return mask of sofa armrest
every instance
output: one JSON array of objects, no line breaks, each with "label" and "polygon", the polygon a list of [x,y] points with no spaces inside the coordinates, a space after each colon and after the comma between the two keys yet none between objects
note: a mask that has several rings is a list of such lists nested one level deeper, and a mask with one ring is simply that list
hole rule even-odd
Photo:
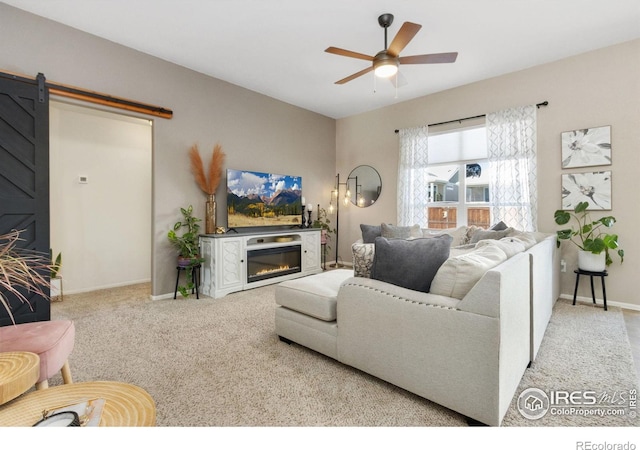
[{"label": "sofa armrest", "polygon": [[501,298],[509,299],[517,296],[519,301],[529,303],[530,287],[530,266],[528,254],[522,253],[513,256],[492,269],[488,270],[460,302],[456,308],[465,311],[497,318],[500,317],[500,308]]}]

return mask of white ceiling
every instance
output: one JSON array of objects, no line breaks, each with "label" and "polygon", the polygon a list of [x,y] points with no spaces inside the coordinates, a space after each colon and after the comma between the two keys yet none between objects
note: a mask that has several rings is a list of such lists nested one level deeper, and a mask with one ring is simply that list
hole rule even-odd
[{"label": "white ceiling", "polygon": [[[8,4],[214,77],[333,118],[340,118],[499,75],[523,69],[640,37],[640,0],[280,0],[2,0]],[[329,45],[373,56],[384,47],[384,32],[376,20],[381,13],[391,13],[396,17],[389,31],[389,44],[404,21],[421,24],[422,28],[400,56],[458,51],[459,55],[455,64],[421,65],[401,65],[400,70],[407,84],[396,91],[388,80],[375,81],[372,72],[342,86],[333,83],[368,66],[367,61],[324,53]]]}]

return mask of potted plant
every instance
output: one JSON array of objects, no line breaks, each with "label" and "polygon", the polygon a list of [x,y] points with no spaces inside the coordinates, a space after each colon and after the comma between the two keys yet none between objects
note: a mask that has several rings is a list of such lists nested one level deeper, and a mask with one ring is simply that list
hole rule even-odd
[{"label": "potted plant", "polygon": [[334,233],[336,232],[335,228],[331,228],[330,223],[327,212],[324,208],[318,208],[318,217],[313,221],[312,226],[314,228],[321,228],[321,243],[326,245],[324,251],[324,255],[326,258],[326,255],[330,249],[328,242],[332,239],[330,233]]},{"label": "potted plant", "polygon": [[10,232],[0,236],[0,303],[6,310],[13,323],[15,322],[7,293],[16,298],[21,302],[29,304],[29,300],[25,295],[24,290],[38,295],[48,300],[50,298],[44,287],[48,285],[46,275],[51,269],[48,255],[27,249],[16,248],[17,242],[21,240],[20,235],[21,231],[14,230]]},{"label": "potted plant", "polygon": [[[178,249],[177,265],[186,269],[187,275],[187,285],[183,285],[178,287],[179,292],[185,297],[188,295],[188,291],[194,288],[193,279],[193,270],[205,260],[199,256],[199,232],[201,220],[193,216],[193,207],[191,205],[186,208],[181,208],[181,212],[183,216],[183,220],[176,222],[173,227],[168,233],[168,240]],[[183,228],[186,230],[180,235],[177,234]]]},{"label": "potted plant", "polygon": [[62,258],[60,251],[54,261],[52,251],[50,250],[51,263],[50,280],[50,294],[51,298],[59,296],[62,301],[62,278],[60,274]]},{"label": "potted plant", "polygon": [[618,235],[605,233],[601,227],[611,228],[616,221],[614,216],[606,216],[594,221],[591,218],[587,210],[589,202],[580,202],[574,209],[573,213],[563,210],[555,211],[554,216],[556,224],[565,225],[573,219],[575,223],[575,228],[557,230],[557,242],[558,248],[562,240],[568,240],[572,242],[579,248],[578,259],[578,267],[583,270],[598,272],[604,271],[613,261],[610,254],[610,250],[616,250],[622,264],[624,260],[624,250],[619,248]]}]

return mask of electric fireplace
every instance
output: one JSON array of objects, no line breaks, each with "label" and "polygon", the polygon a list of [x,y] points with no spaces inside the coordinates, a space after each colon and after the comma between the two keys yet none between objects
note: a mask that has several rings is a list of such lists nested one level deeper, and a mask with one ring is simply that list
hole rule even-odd
[{"label": "electric fireplace", "polygon": [[247,251],[247,283],[255,282],[267,279],[301,272],[301,245],[291,245],[271,248],[251,250]]}]

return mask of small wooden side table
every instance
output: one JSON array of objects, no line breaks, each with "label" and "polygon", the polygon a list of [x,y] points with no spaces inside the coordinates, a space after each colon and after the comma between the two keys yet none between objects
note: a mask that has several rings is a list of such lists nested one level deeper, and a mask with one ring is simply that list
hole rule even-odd
[{"label": "small wooden side table", "polygon": [[32,426],[42,418],[43,410],[50,410],[69,405],[76,404],[88,399],[103,398],[105,403],[101,416],[100,426],[116,426],[123,427],[146,426],[154,426],[156,419],[156,409],[154,400],[145,390],[137,386],[125,383],[108,381],[98,381],[67,384],[31,392],[0,406],[0,426]]},{"label": "small wooden side table", "polygon": [[40,373],[40,359],[37,354],[29,352],[4,352],[0,354],[0,405],[6,403],[24,393],[34,386],[38,380]]},{"label": "small wooden side table", "polygon": [[593,303],[596,304],[593,277],[600,277],[602,286],[603,296],[604,310],[607,311],[607,304],[605,282],[605,277],[609,275],[606,270],[601,272],[595,272],[587,271],[580,269],[578,269],[573,271],[576,273],[576,280],[573,299],[573,305],[577,304],[576,303],[577,292],[579,283],[580,275],[585,275],[590,277],[590,284],[592,296]]}]

